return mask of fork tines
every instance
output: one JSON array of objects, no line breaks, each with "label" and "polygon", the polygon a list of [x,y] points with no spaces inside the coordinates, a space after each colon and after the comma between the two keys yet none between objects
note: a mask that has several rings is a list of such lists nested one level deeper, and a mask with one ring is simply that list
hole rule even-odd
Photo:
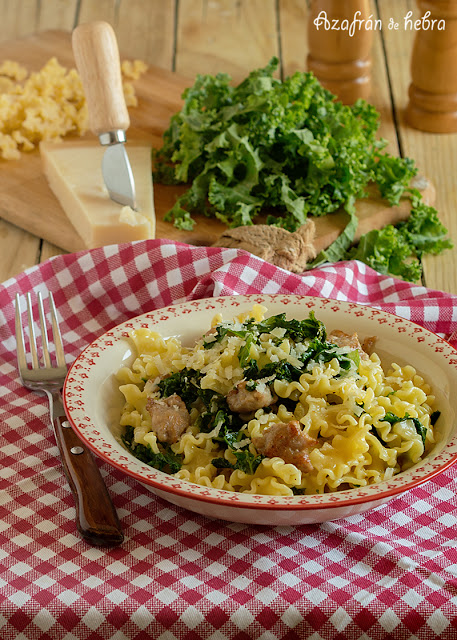
[{"label": "fork tines", "polygon": [[[59,367],[65,367],[65,356],[58,322],[57,317],[57,313],[52,293],[48,291],[48,297],[51,321],[53,341],[55,349],[56,362]],[[21,316],[20,295],[16,293],[15,316],[17,351],[18,363],[20,368],[27,368],[27,364],[24,333]],[[33,314],[31,294],[27,292],[26,297],[27,320],[30,350],[32,363],[32,368],[36,369],[40,367],[37,345],[37,339]],[[41,291],[39,291],[37,295],[40,333],[41,337],[41,342],[44,364],[45,368],[51,368],[52,366],[50,355],[46,319]]]}]

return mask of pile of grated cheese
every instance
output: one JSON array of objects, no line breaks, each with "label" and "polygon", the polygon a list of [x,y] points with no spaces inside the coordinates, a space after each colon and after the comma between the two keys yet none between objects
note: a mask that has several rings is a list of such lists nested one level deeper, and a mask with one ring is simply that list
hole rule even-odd
[{"label": "pile of grated cheese", "polygon": [[[79,75],[75,69],[67,69],[59,64],[58,60],[53,56],[39,71],[29,74],[28,70],[16,62],[8,60],[0,64],[0,159],[19,159],[22,151],[31,151],[43,140],[58,140],[67,135],[82,135],[88,130],[88,118],[86,100]],[[139,60],[123,62],[121,66],[124,92],[127,107],[136,106],[137,100],[133,83],[147,70],[147,65]]]}]

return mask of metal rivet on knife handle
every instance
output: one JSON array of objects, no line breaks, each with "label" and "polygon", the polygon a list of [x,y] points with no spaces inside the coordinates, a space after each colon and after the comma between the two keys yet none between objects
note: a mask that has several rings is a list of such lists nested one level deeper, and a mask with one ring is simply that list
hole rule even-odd
[{"label": "metal rivet on knife handle", "polygon": [[83,453],[84,453],[84,451],[83,447],[79,446],[73,446],[72,448],[71,446],[70,452],[75,455],[79,455]]}]

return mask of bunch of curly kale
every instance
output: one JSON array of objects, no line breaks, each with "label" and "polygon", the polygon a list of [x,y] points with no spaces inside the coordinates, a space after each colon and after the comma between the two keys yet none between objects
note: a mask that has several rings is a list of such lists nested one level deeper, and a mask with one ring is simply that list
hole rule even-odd
[{"label": "bunch of curly kale", "polygon": [[[238,86],[232,86],[230,76],[223,74],[198,76],[193,86],[183,93],[184,105],[181,111],[173,116],[164,137],[164,145],[155,155],[155,180],[169,184],[188,183],[189,187],[165,217],[178,228],[193,229],[192,213],[201,212],[218,218],[230,227],[253,224],[260,214],[273,210],[266,222],[293,231],[305,223],[308,215],[321,216],[342,208],[348,213],[348,224],[339,238],[309,266],[353,258],[363,261],[381,273],[388,273],[413,281],[421,276],[420,257],[426,253],[437,254],[452,245],[435,209],[425,204],[419,191],[410,187],[411,178],[417,173],[413,160],[383,153],[387,141],[377,138],[379,115],[373,106],[361,100],[351,106],[342,105],[311,73],[298,72],[283,81],[273,77],[279,61],[274,57],[265,68],[254,71]],[[393,207],[405,194],[411,198],[412,213],[406,222],[370,232],[362,237],[357,247],[351,247],[358,222],[354,203],[365,196],[369,183],[377,185],[381,196]]]}]

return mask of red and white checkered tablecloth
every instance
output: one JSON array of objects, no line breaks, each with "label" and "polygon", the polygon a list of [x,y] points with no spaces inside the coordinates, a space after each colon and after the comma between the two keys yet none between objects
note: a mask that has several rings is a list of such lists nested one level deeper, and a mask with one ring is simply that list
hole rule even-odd
[{"label": "red and white checkered tablecloth", "polygon": [[164,240],[154,240],[55,257],[0,285],[0,639],[5,640],[146,640],[348,639],[457,639],[457,538],[456,468],[366,514],[319,525],[281,527],[251,526],[207,519],[160,500],[137,483],[105,465],[101,468],[127,536],[122,546],[107,550],[88,546],[76,533],[72,498],[57,457],[57,450],[49,425],[46,400],[22,388],[16,372],[13,299],[16,293],[52,289],[62,322],[63,338],[70,363],[95,336],[131,317],[172,303],[205,297],[252,293],[295,293],[347,300],[378,307],[411,319],[446,337],[457,330],[457,297],[385,277],[356,262],[341,263],[297,276],[272,266],[247,253],[229,249],[192,247]]}]

